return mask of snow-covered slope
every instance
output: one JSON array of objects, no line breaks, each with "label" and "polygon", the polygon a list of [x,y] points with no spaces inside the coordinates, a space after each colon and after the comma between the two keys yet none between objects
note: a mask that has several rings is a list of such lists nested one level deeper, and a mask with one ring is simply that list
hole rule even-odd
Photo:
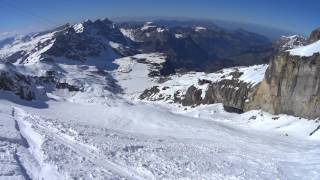
[{"label": "snow-covered slope", "polygon": [[112,73],[115,78],[118,82],[120,86],[124,89],[124,93],[128,95],[130,94],[135,97],[141,94],[144,90],[153,86],[157,84],[159,72],[162,63],[164,63],[166,58],[165,56],[159,53],[152,53],[148,54],[139,54],[132,56],[116,59],[114,63],[120,66]]},{"label": "snow-covered slope", "polygon": [[[165,55],[159,52],[138,54],[122,57],[118,53],[125,49],[127,40],[115,25],[106,20],[95,22],[88,21],[53,31],[35,35],[21,42],[17,42],[0,50],[1,58],[15,63],[0,64],[0,72],[8,73],[10,79],[18,80],[22,78],[22,82],[8,80],[3,82],[19,87],[23,85],[31,85],[42,92],[37,99],[30,101],[23,100],[7,91],[0,90],[0,179],[215,179],[320,179],[320,172],[319,146],[320,142],[320,125],[318,120],[311,121],[301,118],[285,115],[272,115],[259,110],[250,111],[242,114],[227,113],[221,104],[216,104],[182,107],[172,101],[175,91],[185,92],[191,85],[205,91],[210,83],[232,80],[254,86],[258,84],[263,78],[267,65],[228,68],[214,73],[191,72],[164,77],[159,76],[160,69],[167,60]],[[153,102],[138,100],[139,96],[144,90],[156,86],[161,90],[156,96],[168,96],[169,100]],[[23,77],[32,78],[33,84],[29,84]],[[155,28],[149,23],[144,31]],[[12,56],[19,51],[17,59]],[[156,29],[160,34],[164,29]],[[0,88],[4,84],[0,78]]]},{"label": "snow-covered slope", "polygon": [[[274,116],[258,111],[253,111],[240,116],[224,112],[222,106],[216,105],[199,107],[185,111],[178,108],[140,103],[131,104],[119,102],[110,106],[99,104],[93,104],[57,101],[48,102],[50,108],[42,109],[21,106],[1,100],[2,108],[1,117],[7,116],[18,122],[20,129],[19,131],[30,145],[26,148],[31,157],[41,156],[33,160],[40,165],[40,170],[32,170],[28,159],[23,159],[22,163],[29,174],[36,178],[49,176],[54,179],[82,178],[87,179],[121,178],[128,179],[177,179],[181,178],[194,179],[300,179],[319,179],[319,163],[317,147],[319,142],[311,139],[318,139],[318,132],[310,136],[306,132],[311,131],[316,127],[317,123],[281,115]],[[12,106],[16,106],[13,113],[10,110]],[[8,129],[13,128],[5,124]],[[13,170],[18,174],[19,170]],[[37,172],[47,172],[42,174]]]},{"label": "snow-covered slope", "polygon": [[291,55],[302,56],[309,57],[316,53],[319,53],[320,51],[320,40],[318,41],[317,41],[308,45],[300,47],[293,49],[287,51],[289,51]]}]

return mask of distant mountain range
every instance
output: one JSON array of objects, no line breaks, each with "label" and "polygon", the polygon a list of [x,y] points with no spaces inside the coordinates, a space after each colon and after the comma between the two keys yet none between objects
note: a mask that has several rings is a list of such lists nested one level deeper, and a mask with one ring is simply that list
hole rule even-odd
[{"label": "distant mountain range", "polygon": [[[160,20],[153,22],[138,22],[134,21],[118,23],[114,23],[108,19],[103,20],[87,21],[72,26],[68,24],[51,30],[30,35],[24,37],[8,39],[2,42],[2,47],[6,44],[12,44],[13,48],[5,48],[10,52],[15,53],[3,53],[1,58],[6,61],[23,63],[28,62],[33,55],[39,53],[44,57],[50,57],[55,56],[68,58],[83,61],[91,57],[98,56],[108,47],[115,50],[122,56],[132,55],[138,52],[145,53],[159,52],[165,54],[168,58],[161,71],[162,75],[172,74],[176,72],[201,71],[212,72],[227,67],[260,64],[268,62],[269,58],[277,49],[273,42],[265,36],[242,29],[231,30],[227,30],[211,22],[201,21],[174,21]],[[15,47],[22,43],[42,38],[47,36],[51,38],[39,42],[36,46],[36,50],[31,48],[35,45],[25,46],[18,51],[14,51]],[[38,49],[49,48],[42,52]]]},{"label": "distant mountain range", "polygon": [[116,22],[141,22],[152,21],[159,24],[163,24],[169,26],[170,26],[192,25],[201,23],[205,26],[218,26],[226,30],[233,31],[237,29],[241,29],[263,35],[267,37],[271,40],[274,41],[278,40],[281,36],[288,36],[292,35],[299,34],[299,33],[292,31],[269,26],[251,23],[233,21],[214,19],[203,19],[175,17],[115,17],[111,19],[115,21]]}]

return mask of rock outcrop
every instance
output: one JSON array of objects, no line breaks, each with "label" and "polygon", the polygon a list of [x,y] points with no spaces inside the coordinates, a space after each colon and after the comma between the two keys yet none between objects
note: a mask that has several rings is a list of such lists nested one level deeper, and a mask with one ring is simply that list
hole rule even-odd
[{"label": "rock outcrop", "polygon": [[17,95],[21,98],[27,100],[32,100],[36,98],[36,89],[31,78],[23,75],[19,73],[15,70],[14,66],[8,63],[4,64],[0,64],[0,90],[8,91],[12,92]]},{"label": "rock outcrop", "polygon": [[215,83],[210,84],[206,92],[205,99],[204,97],[203,104],[207,104],[222,103],[224,106],[238,109],[243,110],[245,102],[248,97],[249,92],[253,90],[253,89],[250,84],[241,81],[233,80],[222,80],[222,81]]},{"label": "rock outcrop", "polygon": [[284,52],[275,56],[270,63],[264,79],[257,88],[250,96],[250,100],[245,106],[245,110],[258,109],[262,109],[271,113],[276,114],[282,113],[309,118],[316,118],[320,117],[320,54],[317,53],[310,57],[291,56],[288,52]]},{"label": "rock outcrop", "polygon": [[315,30],[313,31],[312,32],[308,40],[309,40],[310,43],[312,43],[318,40],[320,40],[320,27]]}]

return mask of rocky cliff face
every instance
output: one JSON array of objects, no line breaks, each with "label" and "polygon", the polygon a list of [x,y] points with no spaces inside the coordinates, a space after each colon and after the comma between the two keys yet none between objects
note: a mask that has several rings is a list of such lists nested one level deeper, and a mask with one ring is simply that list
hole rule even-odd
[{"label": "rocky cliff face", "polygon": [[320,39],[320,27],[315,30],[313,31],[312,32],[309,38],[309,42],[311,43],[316,41]]},{"label": "rocky cliff face", "polygon": [[206,93],[205,97],[203,101],[204,104],[208,104],[221,103],[225,106],[243,110],[245,101],[248,97],[249,92],[253,89],[251,85],[247,83],[241,81],[233,80],[224,80],[216,83],[212,83],[207,90]]},{"label": "rocky cliff face", "polygon": [[274,57],[274,58],[270,63],[264,79],[253,94],[250,95],[250,100],[245,106],[245,110],[256,109],[262,109],[271,113],[278,114],[282,113],[309,118],[315,118],[320,117],[320,57],[319,52],[310,57],[291,56],[288,52],[284,52]]}]

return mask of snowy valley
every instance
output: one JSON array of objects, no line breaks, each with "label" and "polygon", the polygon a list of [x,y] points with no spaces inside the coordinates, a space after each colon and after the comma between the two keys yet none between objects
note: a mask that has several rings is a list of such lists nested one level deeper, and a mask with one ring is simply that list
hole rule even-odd
[{"label": "snowy valley", "polygon": [[[74,25],[67,25],[49,32],[36,34],[23,40],[20,39],[0,49],[0,170],[0,179],[164,179],[300,179],[313,180],[320,179],[320,122],[318,118],[305,118],[282,113],[271,113],[258,108],[253,110],[248,108],[255,99],[256,89],[267,77],[268,68],[275,66],[271,63],[257,64],[246,66],[225,67],[218,71],[206,72],[188,70],[166,75],[161,74],[163,68],[169,60],[168,53],[157,51],[151,52],[134,43],[143,43],[147,39],[134,35],[142,33],[157,36],[170,30],[162,27],[158,27],[149,22],[136,29],[126,29],[106,19],[93,22],[89,21]],[[319,63],[320,40],[312,43],[293,46],[292,38],[288,38],[290,50],[286,49],[282,53],[286,53],[298,58],[314,56]],[[203,27],[190,27],[192,33],[206,33],[207,29]],[[241,114],[229,111],[227,107],[242,110]],[[179,40],[184,38],[173,32],[172,37]],[[224,98],[236,98],[232,103]]]}]

